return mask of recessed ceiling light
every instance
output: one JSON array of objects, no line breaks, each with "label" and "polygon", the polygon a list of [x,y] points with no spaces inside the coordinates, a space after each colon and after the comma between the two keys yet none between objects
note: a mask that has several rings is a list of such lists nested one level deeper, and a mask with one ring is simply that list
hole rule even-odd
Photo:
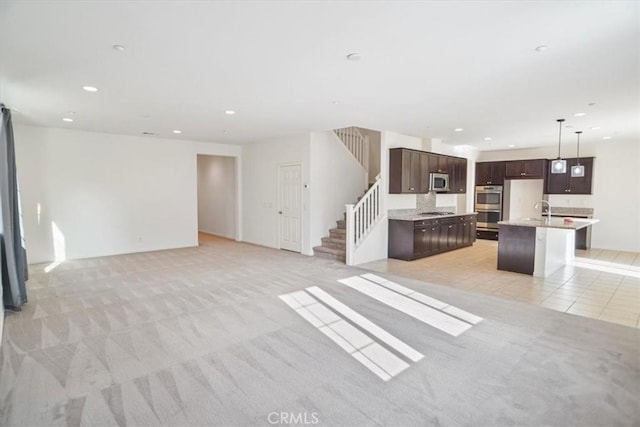
[{"label": "recessed ceiling light", "polygon": [[116,44],[112,46],[114,50],[121,52],[125,51],[125,46],[117,44]]},{"label": "recessed ceiling light", "polygon": [[586,115],[586,113],[582,112],[578,112],[580,113],[574,113],[574,115],[573,113],[574,117],[581,117]]},{"label": "recessed ceiling light", "polygon": [[180,134],[183,132],[180,130],[173,130],[173,133],[176,134]]},{"label": "recessed ceiling light", "polygon": [[484,140],[486,141],[490,141],[493,139],[490,137],[485,137]]},{"label": "recessed ceiling light", "polygon": [[234,115],[235,113],[235,111],[231,110],[227,110],[226,109],[225,114],[230,115]]},{"label": "recessed ceiling light", "polygon": [[96,92],[99,90],[95,87],[91,86],[84,86],[82,87],[85,91],[92,92]]},{"label": "recessed ceiling light", "polygon": [[595,126],[590,128],[592,129],[590,130],[598,130],[602,128],[599,126]]},{"label": "recessed ceiling light", "polygon": [[605,136],[604,135],[603,140],[608,140],[612,138],[611,136]]},{"label": "recessed ceiling light", "polygon": [[543,52],[547,50],[548,48],[548,46],[546,45],[539,45],[541,46],[537,46],[535,49],[536,52]]},{"label": "recessed ceiling light", "polygon": [[356,52],[352,53],[351,53],[346,56],[347,60],[352,61],[360,61],[362,58],[361,54]]},{"label": "recessed ceiling light", "polygon": [[71,122],[75,121],[73,119],[68,117],[66,117],[62,118],[63,121],[67,122]]},{"label": "recessed ceiling light", "polygon": [[515,147],[515,145],[513,144],[509,144],[508,147],[511,148]]},{"label": "recessed ceiling light", "polygon": [[456,132],[460,132],[464,130],[463,128],[457,128],[453,130]]}]

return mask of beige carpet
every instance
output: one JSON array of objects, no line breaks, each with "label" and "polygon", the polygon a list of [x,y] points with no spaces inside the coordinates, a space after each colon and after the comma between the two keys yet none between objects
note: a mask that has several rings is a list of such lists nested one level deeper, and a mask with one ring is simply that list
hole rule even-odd
[{"label": "beige carpet", "polygon": [[[21,313],[7,313],[0,357],[0,424],[17,426],[94,425],[270,425],[283,414],[305,415],[308,422],[317,419],[319,425],[619,425],[631,425],[640,419],[637,402],[640,397],[640,330],[577,317],[537,307],[395,276],[396,282],[475,313],[485,319],[459,337],[451,337],[336,282],[364,271],[327,260],[217,239],[194,248],[65,262],[46,274],[43,266],[33,266],[28,286],[29,302]],[[388,382],[383,382],[284,304],[277,296],[312,286],[320,287],[424,354],[425,358]]]}]

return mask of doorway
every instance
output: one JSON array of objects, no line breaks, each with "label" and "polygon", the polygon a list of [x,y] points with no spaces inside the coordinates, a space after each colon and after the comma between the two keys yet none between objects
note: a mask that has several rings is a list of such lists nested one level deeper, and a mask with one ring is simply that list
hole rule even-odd
[{"label": "doorway", "polygon": [[197,189],[199,243],[204,244],[219,241],[219,239],[212,239],[211,236],[235,240],[237,235],[236,213],[237,203],[236,158],[232,157],[213,155],[197,155]]},{"label": "doorway", "polygon": [[302,209],[302,164],[285,164],[278,167],[278,212],[279,248],[300,253],[301,251]]}]

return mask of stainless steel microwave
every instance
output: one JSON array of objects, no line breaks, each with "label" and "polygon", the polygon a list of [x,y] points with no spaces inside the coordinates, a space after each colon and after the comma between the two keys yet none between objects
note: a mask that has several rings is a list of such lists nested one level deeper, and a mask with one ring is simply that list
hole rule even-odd
[{"label": "stainless steel microwave", "polygon": [[442,173],[430,173],[429,176],[430,176],[429,191],[444,192],[449,191],[449,175]]}]

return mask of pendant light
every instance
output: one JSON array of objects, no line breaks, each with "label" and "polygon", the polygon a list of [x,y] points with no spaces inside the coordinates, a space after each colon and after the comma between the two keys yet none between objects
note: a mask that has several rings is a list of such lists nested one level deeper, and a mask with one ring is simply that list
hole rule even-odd
[{"label": "pendant light", "polygon": [[557,159],[553,160],[551,166],[551,172],[555,174],[566,173],[566,160],[562,159],[560,155],[561,141],[561,134],[562,124],[566,119],[556,119],[559,124],[559,138],[558,151],[558,155]]},{"label": "pendant light", "polygon": [[577,137],[577,158],[576,165],[572,166],[571,169],[571,177],[584,177],[585,169],[584,165],[580,165],[579,154],[580,135],[583,131],[576,131]]}]

